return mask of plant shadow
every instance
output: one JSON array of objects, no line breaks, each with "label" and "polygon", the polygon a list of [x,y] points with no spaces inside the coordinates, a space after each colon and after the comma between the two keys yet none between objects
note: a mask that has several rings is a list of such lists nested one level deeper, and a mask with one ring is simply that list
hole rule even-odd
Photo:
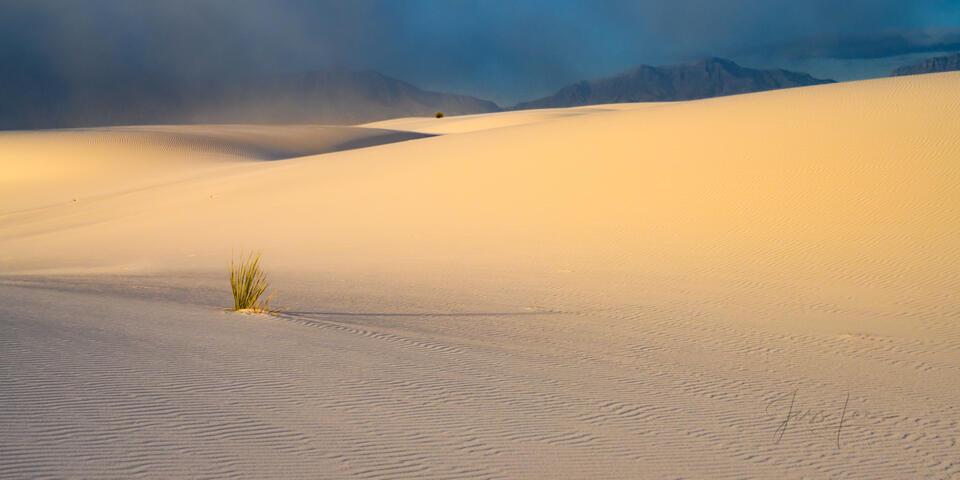
[{"label": "plant shadow", "polygon": [[474,312],[452,313],[427,312],[415,313],[359,312],[304,311],[296,311],[286,310],[279,315],[303,318],[320,317],[395,317],[399,318],[412,317],[450,317],[454,318],[461,317],[467,318],[472,317],[510,317],[521,316],[554,315],[566,313],[571,313],[554,310],[532,310],[500,312]]}]

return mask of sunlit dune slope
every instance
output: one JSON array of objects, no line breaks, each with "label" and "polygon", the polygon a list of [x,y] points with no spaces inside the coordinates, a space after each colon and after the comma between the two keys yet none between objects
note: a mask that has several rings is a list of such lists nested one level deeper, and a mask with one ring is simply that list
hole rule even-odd
[{"label": "sunlit dune slope", "polygon": [[[406,121],[412,130],[457,133],[374,147],[272,162],[248,163],[220,172],[122,194],[98,196],[83,178],[64,180],[58,168],[15,164],[18,175],[4,183],[25,198],[5,199],[0,220],[0,268],[12,271],[83,267],[163,269],[221,269],[234,246],[263,249],[277,268],[454,270],[467,267],[501,271],[621,272],[620,278],[675,277],[734,286],[761,282],[853,293],[862,288],[942,302],[960,287],[960,74],[952,73],[820,86],[691,102],[584,109],[575,112],[513,112],[470,117]],[[77,155],[82,138],[99,149],[102,133],[60,133],[75,138],[55,162],[82,170],[97,162],[155,164],[153,158],[176,159],[178,149],[131,148],[129,157]],[[20,133],[2,142],[4,161],[31,153],[30,134]],[[101,167],[94,183],[107,192],[133,181],[134,168],[116,176]],[[231,131],[240,144],[270,130]],[[26,204],[55,206],[31,212],[8,214]],[[92,198],[69,203],[80,189]],[[409,123],[430,121],[438,126],[425,129]],[[380,124],[398,129],[402,120]],[[289,145],[277,137],[274,149]]]}]

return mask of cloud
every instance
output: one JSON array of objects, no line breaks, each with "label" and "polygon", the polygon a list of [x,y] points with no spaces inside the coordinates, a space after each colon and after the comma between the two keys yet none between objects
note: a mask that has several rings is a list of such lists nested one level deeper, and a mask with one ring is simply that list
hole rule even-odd
[{"label": "cloud", "polygon": [[429,88],[483,96],[505,104],[540,96],[572,81],[608,75],[642,63],[663,64],[682,62],[705,56],[731,56],[756,51],[772,58],[803,57],[864,58],[952,46],[955,37],[933,33],[918,35],[934,27],[960,27],[960,14],[954,0],[570,0],[174,0],[152,1],[106,0],[7,0],[0,2],[0,60],[7,72],[16,71],[21,78],[42,77],[68,83],[84,82],[99,76],[160,75],[176,78],[267,74],[334,67],[377,70]]},{"label": "cloud", "polygon": [[763,50],[793,59],[814,58],[847,59],[876,59],[918,53],[960,50],[960,29],[949,30],[871,33],[858,35],[832,34],[802,38],[779,44],[767,46]]}]

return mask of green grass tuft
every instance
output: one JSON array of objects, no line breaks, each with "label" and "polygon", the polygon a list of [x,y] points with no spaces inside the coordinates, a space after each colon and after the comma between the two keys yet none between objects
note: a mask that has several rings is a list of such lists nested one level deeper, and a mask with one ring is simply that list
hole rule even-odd
[{"label": "green grass tuft", "polygon": [[270,314],[277,313],[283,309],[270,309],[269,303],[277,291],[270,294],[265,300],[260,300],[269,286],[266,275],[260,267],[261,252],[250,253],[246,258],[241,251],[239,260],[232,255],[229,267],[229,276],[234,302],[234,311],[248,311],[256,313],[266,313]]}]

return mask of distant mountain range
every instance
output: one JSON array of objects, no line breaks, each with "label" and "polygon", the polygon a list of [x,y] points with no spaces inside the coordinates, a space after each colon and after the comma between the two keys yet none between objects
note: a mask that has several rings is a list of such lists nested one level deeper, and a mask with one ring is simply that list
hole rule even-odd
[{"label": "distant mountain range", "polygon": [[638,102],[671,101],[689,100],[786,88],[831,83],[835,81],[815,78],[808,74],[779,69],[773,70],[760,70],[741,67],[733,61],[717,58],[709,58],[688,64],[658,67],[644,65],[610,77],[580,82],[564,87],[550,96],[516,105],[513,109],[557,108],[596,104]]},{"label": "distant mountain range", "polygon": [[[469,96],[427,91],[402,81],[373,71],[326,70],[257,78],[212,80],[188,82],[162,79],[154,76],[109,76],[81,81],[66,81],[56,76],[12,69],[0,69],[0,130],[149,124],[216,123],[298,123],[353,124],[406,116],[430,116],[439,111],[452,115],[494,112],[504,110],[494,103]],[[609,103],[688,100],[834,82],[815,78],[805,73],[744,68],[729,60],[710,58],[689,64],[659,67],[641,66],[611,77],[577,83],[563,88],[551,96],[519,104],[506,110],[565,107]]]},{"label": "distant mountain range", "polygon": [[960,52],[956,54],[931,58],[917,64],[902,67],[895,69],[890,76],[899,76],[919,74],[934,73],[960,70]]},{"label": "distant mountain range", "polygon": [[468,96],[426,91],[402,81],[371,71],[358,72],[328,70],[252,79],[194,82],[163,81],[152,77],[122,78],[71,83],[58,82],[55,78],[36,78],[8,76],[0,79],[0,129],[27,129],[137,124],[190,123],[311,123],[354,124],[396,117],[433,115],[437,110],[452,115],[500,111],[495,103]]}]

